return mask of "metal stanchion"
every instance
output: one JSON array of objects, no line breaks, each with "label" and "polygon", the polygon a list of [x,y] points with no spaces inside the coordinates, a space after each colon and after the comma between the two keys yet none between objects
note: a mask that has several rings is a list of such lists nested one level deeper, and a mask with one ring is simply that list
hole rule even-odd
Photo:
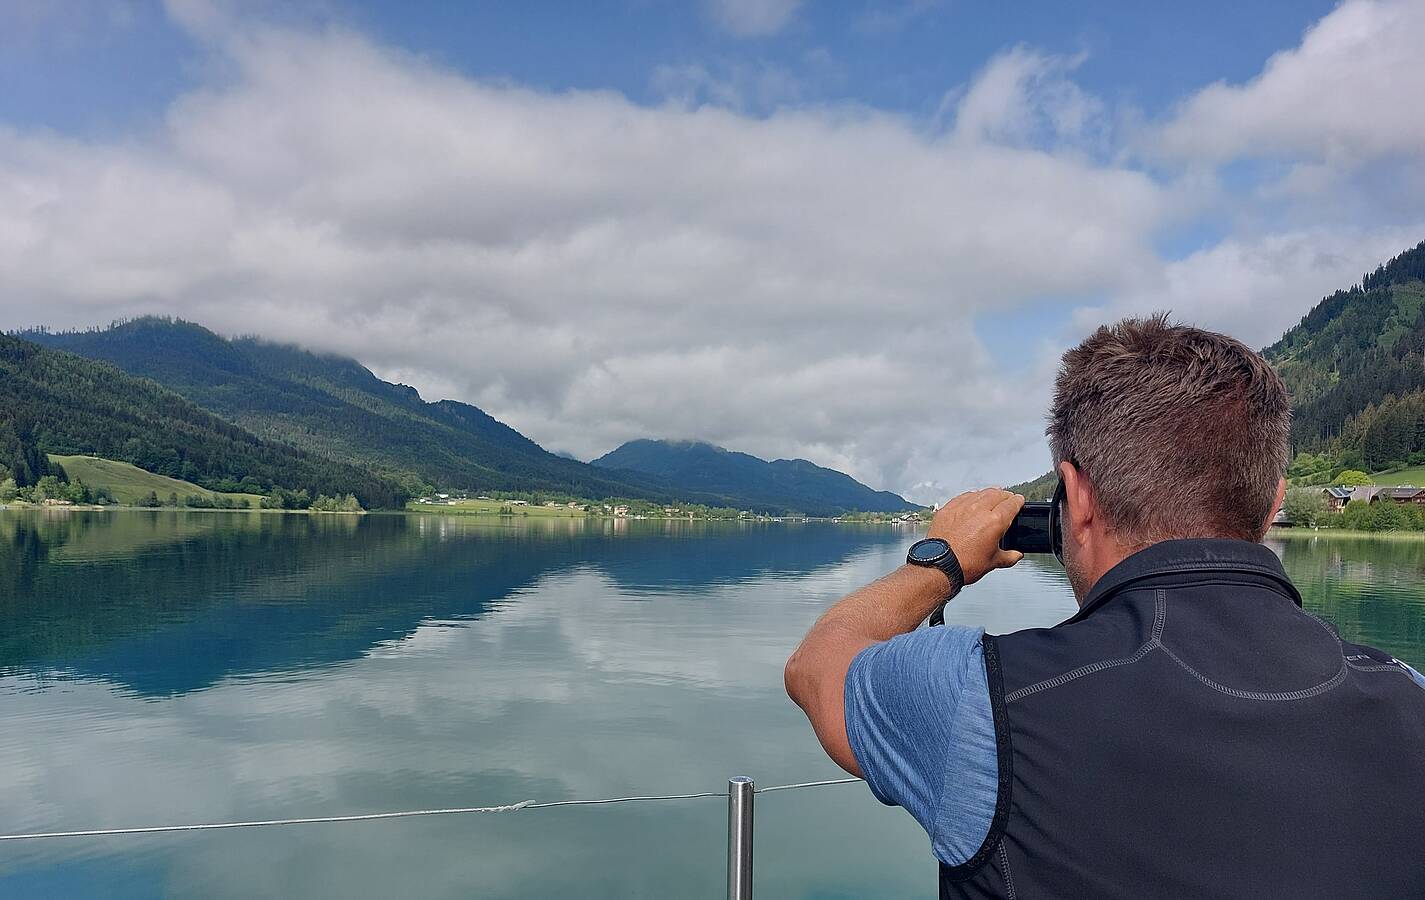
[{"label": "metal stanchion", "polygon": [[752,778],[744,776],[730,778],[728,786],[728,865],[727,894],[728,900],[752,900],[753,861],[753,807],[755,786]]}]

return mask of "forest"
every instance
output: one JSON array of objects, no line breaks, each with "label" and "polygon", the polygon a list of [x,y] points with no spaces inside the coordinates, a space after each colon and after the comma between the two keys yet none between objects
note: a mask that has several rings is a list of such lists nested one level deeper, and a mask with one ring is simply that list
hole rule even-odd
[{"label": "forest", "polygon": [[1374,472],[1425,462],[1425,281],[1425,246],[1424,242],[1362,277],[1361,284],[1328,296],[1264,353],[1282,375],[1293,401],[1293,452],[1327,460],[1311,475],[1329,480],[1333,470],[1358,469]]},{"label": "forest", "polygon": [[208,412],[150,380],[132,376],[111,365],[52,350],[6,335],[0,337],[0,481],[13,480],[17,489],[35,485],[46,476],[63,477],[46,459],[45,454],[91,454],[121,461],[214,490],[267,494],[274,489],[305,490],[313,497],[354,495],[365,508],[400,507],[408,497],[400,484],[355,465],[318,456],[284,444],[264,440]]}]

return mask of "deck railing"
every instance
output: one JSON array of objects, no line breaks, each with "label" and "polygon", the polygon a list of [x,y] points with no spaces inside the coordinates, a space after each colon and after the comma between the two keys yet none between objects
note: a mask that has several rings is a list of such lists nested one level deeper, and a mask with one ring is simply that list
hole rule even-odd
[{"label": "deck railing", "polygon": [[349,823],[432,816],[505,813],[570,806],[592,806],[632,803],[666,802],[719,797],[726,797],[728,811],[727,900],[751,900],[753,883],[754,798],[756,794],[855,783],[862,779],[851,778],[791,783],[758,788],[749,776],[737,776],[729,779],[727,790],[663,795],[650,795],[537,802],[529,799],[514,803],[494,806],[424,809],[314,817],[178,824],[24,833],[0,834],[0,842],[75,839],[201,831]]}]

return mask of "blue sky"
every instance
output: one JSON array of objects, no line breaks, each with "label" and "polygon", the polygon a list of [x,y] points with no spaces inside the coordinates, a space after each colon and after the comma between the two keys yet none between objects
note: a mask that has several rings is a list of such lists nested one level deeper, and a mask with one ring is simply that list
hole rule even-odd
[{"label": "blue sky", "polygon": [[[995,53],[1020,42],[1055,53],[1086,55],[1075,79],[1085,88],[1156,112],[1215,80],[1242,81],[1258,73],[1265,57],[1298,41],[1303,31],[1335,5],[1321,0],[1274,0],[1177,4],[1035,0],[1010,4],[970,4],[962,2],[841,2],[800,4],[772,33],[739,34],[699,3],[650,0],[619,2],[451,3],[354,0],[304,8],[268,4],[265,14],[293,24],[341,24],[481,79],[505,79],[546,90],[611,89],[648,104],[661,101],[658,69],[698,64],[725,73],[737,67],[780,71],[797,83],[778,101],[850,101],[928,118]],[[10,37],[0,67],[7,90],[0,94],[0,118],[13,125],[44,126],[75,133],[113,132],[155,118],[176,95],[202,81],[204,49],[171,20],[158,0],[133,0],[106,17],[76,4],[36,2]]]},{"label": "blue sky", "polygon": [[803,456],[926,501],[978,484],[1013,481],[1044,470],[1042,415],[1057,355],[1097,322],[1162,309],[1265,346],[1323,296],[1425,236],[1425,123],[1408,113],[1425,93],[1425,11],[1411,0],[1165,3],[743,0],[514,3],[276,2],[272,0],[12,0],[0,15],[0,327],[85,326],[149,312],[185,316],[225,333],[253,333],[354,355],[385,376],[480,405],[551,448],[589,459],[632,437],[701,438],[769,457]]}]

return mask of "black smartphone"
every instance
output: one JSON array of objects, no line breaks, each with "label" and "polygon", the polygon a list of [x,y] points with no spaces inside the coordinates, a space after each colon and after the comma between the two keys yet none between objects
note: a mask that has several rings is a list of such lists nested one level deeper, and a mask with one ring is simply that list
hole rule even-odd
[{"label": "black smartphone", "polygon": [[1002,538],[1000,545],[1001,549],[1010,550],[1017,550],[1024,553],[1036,553],[1045,554],[1054,552],[1054,504],[1050,501],[1028,501],[1023,506]]}]

